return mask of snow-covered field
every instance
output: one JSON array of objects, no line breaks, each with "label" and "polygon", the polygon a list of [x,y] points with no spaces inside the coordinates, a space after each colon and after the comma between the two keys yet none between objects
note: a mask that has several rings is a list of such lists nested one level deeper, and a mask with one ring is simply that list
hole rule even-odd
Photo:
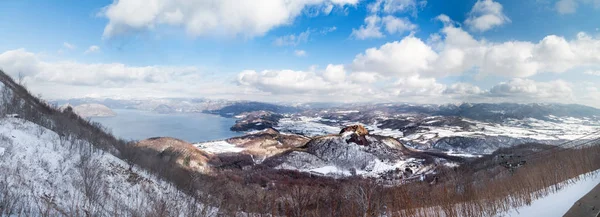
[{"label": "snow-covered field", "polygon": [[578,200],[590,191],[597,185],[600,183],[600,171],[597,171],[588,177],[583,178],[570,185],[567,186],[552,194],[534,201],[528,206],[521,207],[511,210],[508,212],[499,214],[498,216],[511,217],[520,217],[543,216],[553,217],[554,216],[563,216],[574,204]]},{"label": "snow-covered field", "polygon": [[90,147],[89,143],[78,140],[72,143],[67,140],[61,140],[56,133],[33,123],[17,118],[0,118],[0,127],[0,187],[0,201],[5,200],[17,202],[22,209],[20,214],[37,216],[40,211],[48,209],[51,216],[58,215],[63,212],[87,211],[101,216],[118,215],[130,215],[129,211],[136,210],[140,211],[151,206],[156,202],[164,201],[168,206],[182,210],[186,209],[184,201],[194,201],[170,184],[155,177],[136,167],[131,168],[128,164],[112,155],[101,151],[78,147]]},{"label": "snow-covered field", "polygon": [[196,147],[207,152],[216,154],[221,153],[241,152],[242,151],[246,149],[239,147],[238,147],[225,141],[210,141],[212,142],[207,142],[192,144]]},{"label": "snow-covered field", "polygon": [[433,138],[439,138],[457,136],[466,137],[489,136],[505,136],[515,138],[527,138],[541,141],[558,140],[570,140],[577,139],[583,136],[600,130],[600,122],[596,122],[588,120],[566,117],[568,118],[561,118],[555,117],[553,121],[548,121],[529,118],[521,120],[511,119],[501,124],[487,123],[465,119],[465,121],[472,123],[476,125],[470,129],[472,130],[466,131],[456,126],[421,126],[429,130],[418,132],[403,138],[407,140],[429,140]]}]

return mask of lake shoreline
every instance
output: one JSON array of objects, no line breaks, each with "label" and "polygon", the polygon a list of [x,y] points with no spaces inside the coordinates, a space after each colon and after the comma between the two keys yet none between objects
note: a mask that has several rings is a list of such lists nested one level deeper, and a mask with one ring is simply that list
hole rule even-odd
[{"label": "lake shoreline", "polygon": [[113,109],[118,115],[110,117],[90,117],[90,120],[101,124],[107,128],[116,136],[123,139],[132,140],[141,140],[153,137],[171,137],[183,140],[191,143],[195,143],[214,140],[221,140],[236,136],[243,135],[243,133],[231,131],[230,127],[235,124],[236,118],[228,118],[213,114],[201,113],[177,113],[163,114],[145,110],[129,109]]}]

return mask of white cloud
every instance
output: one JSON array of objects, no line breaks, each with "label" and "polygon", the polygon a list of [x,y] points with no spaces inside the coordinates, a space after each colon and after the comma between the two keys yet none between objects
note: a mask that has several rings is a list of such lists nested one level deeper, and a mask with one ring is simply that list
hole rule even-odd
[{"label": "white cloud", "polygon": [[528,77],[540,73],[563,73],[574,68],[583,66],[592,67],[600,67],[600,42],[600,38],[594,38],[584,33],[579,33],[575,39],[567,40],[563,37],[552,35],[547,36],[538,42],[518,41],[510,41],[499,43],[492,43],[485,40],[478,40],[459,27],[454,26],[449,18],[441,16],[446,24],[439,35],[434,33],[426,43],[420,39],[410,35],[399,41],[386,43],[378,48],[369,48],[363,53],[357,55],[352,63],[352,70],[377,73],[384,76],[399,76],[404,77],[418,74],[425,77],[443,77],[451,75],[460,75],[470,70],[474,70],[479,73],[479,76],[494,75],[512,78],[517,77]]},{"label": "white cloud", "polygon": [[342,6],[356,4],[358,0],[276,0],[254,1],[223,0],[215,1],[210,0],[188,1],[153,0],[118,0],[103,9],[100,15],[106,17],[109,21],[104,30],[103,36],[107,38],[117,35],[135,31],[151,30],[160,25],[182,26],[191,36],[220,35],[242,35],[248,37],[260,36],[276,27],[292,23],[295,18],[302,14],[303,9],[314,7],[321,7],[331,4]]},{"label": "white cloud", "polygon": [[337,30],[337,27],[335,26],[331,26],[333,27],[326,27],[322,29],[321,29],[320,33],[323,35],[325,35],[329,33],[333,32]]},{"label": "white cloud", "polygon": [[533,60],[533,52],[534,44],[527,42],[522,42],[516,41],[514,42],[510,41],[501,44],[497,44],[488,46],[483,61],[480,66],[482,73],[499,75],[507,77],[529,77],[539,72],[540,67],[540,63]]},{"label": "white cloud", "polygon": [[385,17],[383,17],[382,21],[385,27],[386,31],[390,34],[394,34],[398,33],[400,34],[408,31],[412,31],[416,29],[417,27],[415,24],[411,23],[408,19],[404,18],[399,18],[389,15]]},{"label": "white cloud", "polygon": [[354,5],[358,3],[360,1],[358,0],[331,0],[332,3],[339,5]]},{"label": "white cloud", "polygon": [[329,64],[326,68],[323,74],[323,76],[327,81],[335,83],[338,83],[346,81],[346,73],[345,69],[343,65],[337,65]]},{"label": "white cloud", "polygon": [[555,9],[558,13],[563,15],[576,13],[578,7],[584,5],[582,6],[592,7],[596,9],[600,9],[600,0],[559,0],[554,4]]},{"label": "white cloud", "polygon": [[20,74],[24,76],[30,76],[34,75],[39,72],[39,67],[40,61],[35,53],[28,52],[24,49],[18,49],[16,50],[11,50],[4,52],[0,54],[0,67],[7,73],[15,77],[16,77]]},{"label": "white cloud", "polygon": [[348,76],[350,81],[354,82],[352,83],[363,84],[369,84],[374,83],[380,79],[382,77],[376,73],[362,72],[355,72],[353,73],[352,73]]},{"label": "white cloud", "polygon": [[600,70],[588,70],[583,73],[590,75],[600,76]]},{"label": "white cloud", "polygon": [[299,57],[303,57],[307,55],[306,51],[304,50],[296,50],[295,49],[294,54]]},{"label": "white cloud", "polygon": [[380,29],[381,29],[381,19],[379,16],[375,15],[369,15],[371,16],[367,16],[364,20],[365,24],[360,26],[358,29],[353,29],[351,35],[351,36],[362,40],[370,38],[382,38],[383,34]]},{"label": "white cloud", "polygon": [[201,73],[198,68],[189,66],[144,66],[136,67],[118,63],[108,63],[88,64],[70,61],[61,61],[55,62],[45,61],[43,55],[30,52],[24,49],[18,49],[0,53],[0,69],[16,78],[21,72],[28,87],[35,93],[51,99],[61,99],[88,96],[142,98],[153,97],[196,97],[201,96],[238,99],[245,96],[238,86],[232,85],[231,82],[219,77],[214,77]]},{"label": "white cloud", "polygon": [[438,83],[435,78],[422,78],[418,75],[415,75],[407,77],[403,77],[399,79],[394,83],[392,87],[388,89],[393,95],[398,96],[436,96],[442,94],[446,87],[442,84]]},{"label": "white cloud", "polygon": [[318,35],[326,35],[337,30],[337,27],[333,26],[331,27],[325,27],[320,30],[308,29],[305,31],[298,34],[292,34],[279,37],[276,38],[273,42],[274,45],[279,46],[296,46],[303,43],[307,43],[310,39],[311,35],[315,35],[312,33],[316,33]]},{"label": "white cloud", "polygon": [[403,12],[407,12],[411,11],[414,16],[416,16],[417,11],[427,4],[426,0],[419,1],[415,0],[377,0],[367,5],[368,14],[364,20],[364,24],[357,29],[352,29],[351,37],[362,40],[370,38],[380,38],[384,37],[382,30],[384,27],[388,34],[399,34],[417,29],[417,25],[411,23],[409,19],[396,17],[392,14]]},{"label": "white cloud", "polygon": [[326,5],[323,9],[322,7],[322,10],[325,15],[329,15],[333,9],[334,5],[333,7],[333,4],[328,4],[330,5]]},{"label": "white cloud", "polygon": [[421,1],[415,0],[376,0],[376,1],[368,5],[368,10],[372,13],[383,13],[390,14],[400,12],[406,12],[411,11],[415,13],[421,8],[427,5],[427,0],[419,0]]},{"label": "white cloud", "polygon": [[398,76],[402,77],[413,76],[425,71],[429,71],[431,64],[439,57],[434,50],[419,39],[413,36],[407,36],[399,42],[398,41],[385,44],[378,48],[369,48],[363,53],[357,55],[352,64],[353,71],[375,72],[385,76]]},{"label": "white cloud", "polygon": [[417,25],[413,24],[406,18],[400,18],[390,15],[388,15],[382,18],[375,14],[367,16],[364,20],[364,24],[357,29],[352,29],[351,37],[362,40],[370,38],[381,38],[385,35],[381,32],[384,27],[388,34],[400,34],[417,29]]},{"label": "white cloud", "polygon": [[33,80],[45,81],[72,85],[95,86],[111,86],[128,84],[133,82],[150,83],[164,83],[181,78],[181,76],[185,76],[192,75],[199,70],[194,67],[172,67],[156,66],[134,67],[118,63],[86,64],[69,61],[55,62],[49,62],[41,60],[38,55],[27,51],[24,49],[18,49],[4,52],[0,54],[0,66],[8,73],[14,76],[20,73]]},{"label": "white cloud", "polygon": [[278,46],[296,46],[302,43],[306,43],[310,37],[311,31],[312,30],[308,29],[307,30],[297,35],[296,34],[286,35],[275,39],[274,44]]},{"label": "white cloud", "polygon": [[257,72],[253,70],[245,70],[238,75],[238,83],[244,86],[250,86],[262,91],[274,94],[304,94],[308,93],[317,94],[329,94],[344,91],[348,86],[331,82],[313,72],[286,70],[266,70],[261,72]]},{"label": "white cloud", "polygon": [[67,42],[63,42],[63,46],[68,49],[71,50],[77,49],[76,48],[76,46]]},{"label": "white cloud", "polygon": [[564,101],[573,98],[573,91],[570,84],[562,80],[558,80],[546,82],[539,82],[527,79],[516,78],[506,82],[500,83],[492,87],[489,91],[489,96],[498,97],[507,97],[527,99],[529,100],[550,99],[554,101]]},{"label": "white cloud", "polygon": [[464,96],[465,95],[474,95],[484,93],[479,87],[472,84],[466,83],[461,83],[455,83],[446,88],[443,93],[445,94],[456,95]]},{"label": "white cloud", "polygon": [[499,3],[492,0],[478,0],[470,11],[469,16],[465,22],[466,25],[471,29],[476,31],[483,32],[491,29],[495,27],[500,26],[511,21],[503,12],[503,6]]},{"label": "white cloud", "polygon": [[95,45],[90,46],[84,53],[85,53],[85,54],[97,52],[100,50],[100,47]]},{"label": "white cloud", "polygon": [[561,0],[557,2],[556,1],[555,7],[558,13],[563,14],[570,14],[575,13],[577,8],[578,4],[575,0]]}]

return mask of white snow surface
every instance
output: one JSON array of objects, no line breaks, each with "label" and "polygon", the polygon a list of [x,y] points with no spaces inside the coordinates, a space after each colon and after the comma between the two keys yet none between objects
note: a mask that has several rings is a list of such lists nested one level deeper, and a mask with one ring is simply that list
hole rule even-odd
[{"label": "white snow surface", "polygon": [[219,153],[236,153],[245,150],[244,148],[238,147],[235,145],[222,140],[218,140],[220,141],[214,141],[199,143],[194,144],[196,147],[207,152],[218,154]]},{"label": "white snow surface", "polygon": [[278,130],[282,132],[289,132],[293,133],[300,134],[311,137],[315,136],[331,134],[338,134],[341,130],[341,128],[327,125],[317,122],[323,119],[321,118],[298,117],[298,119],[294,118],[282,118],[279,122],[277,127],[274,127]]},{"label": "white snow surface", "polygon": [[554,216],[563,216],[574,204],[578,200],[585,195],[600,183],[600,170],[588,177],[581,179],[570,185],[565,187],[554,193],[534,201],[528,206],[521,207],[511,210],[508,212],[499,214],[498,216],[511,217],[520,217],[543,216],[553,217]]},{"label": "white snow surface", "polygon": [[[89,146],[87,142],[78,140],[77,142],[61,141],[56,133],[33,123],[17,118],[1,118],[0,126],[0,184],[9,189],[10,194],[19,198],[21,203],[29,207],[21,214],[28,215],[37,215],[38,207],[46,207],[49,200],[56,208],[68,211],[84,209],[90,212],[103,216],[114,215],[113,210],[118,208],[120,210],[137,209],[151,205],[153,201],[164,200],[170,206],[186,209],[183,201],[191,201],[188,196],[180,192],[172,185],[153,176],[138,168],[134,167],[130,171],[127,163],[110,154],[97,150],[85,155],[81,149],[68,147]],[[84,181],[84,176],[93,181],[92,189],[96,189],[98,198],[93,201],[87,199]],[[86,172],[81,168],[82,156],[89,156],[89,164],[91,169]]]},{"label": "white snow surface", "polygon": [[435,138],[439,138],[455,136],[469,137],[488,136],[504,136],[516,138],[528,138],[542,141],[555,140],[573,140],[600,130],[600,122],[570,117],[565,117],[561,118],[555,117],[550,117],[553,121],[540,120],[532,118],[528,118],[521,120],[512,119],[500,124],[489,123],[465,119],[463,120],[476,124],[471,130],[466,131],[456,126],[444,126],[440,127],[432,126],[423,126],[427,131],[413,134],[405,138],[408,140],[421,140],[426,141]]},{"label": "white snow surface", "polygon": [[[280,120],[279,125],[277,129],[284,132],[300,133],[309,136],[313,136],[338,133],[342,126],[353,124],[363,124],[369,129],[371,134],[383,135],[393,137],[401,140],[421,143],[425,143],[437,140],[441,138],[458,136],[463,137],[502,136],[515,138],[530,139],[534,139],[540,141],[555,141],[574,140],[600,130],[600,121],[587,118],[564,117],[548,116],[548,120],[542,120],[531,118],[527,118],[520,120],[514,119],[510,119],[500,124],[483,122],[467,119],[462,119],[475,125],[467,129],[462,129],[458,126],[436,126],[420,125],[425,129],[409,135],[405,135],[400,131],[396,129],[380,128],[376,122],[372,124],[343,122],[335,124],[341,126],[332,126],[318,122],[326,119],[300,116],[302,117],[286,118]],[[433,116],[424,118],[426,124],[438,122],[435,118],[443,118],[438,116]],[[403,118],[410,120],[410,115]],[[596,137],[591,137],[587,139],[592,139]]]}]

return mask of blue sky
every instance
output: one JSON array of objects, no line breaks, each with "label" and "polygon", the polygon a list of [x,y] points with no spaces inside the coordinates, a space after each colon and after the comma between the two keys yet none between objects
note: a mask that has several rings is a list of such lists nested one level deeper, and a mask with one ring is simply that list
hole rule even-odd
[{"label": "blue sky", "polygon": [[564,0],[508,1],[476,0],[460,1],[428,0],[268,0],[263,1],[209,0],[181,1],[151,0],[45,1],[33,0],[9,1],[0,2],[0,29],[4,30],[0,44],[0,66],[11,75],[24,74],[29,87],[48,98],[103,97],[147,98],[152,97],[197,97],[278,101],[351,101],[456,102],[469,101],[558,102],[577,103],[599,106],[600,56],[600,2],[592,0]]}]

